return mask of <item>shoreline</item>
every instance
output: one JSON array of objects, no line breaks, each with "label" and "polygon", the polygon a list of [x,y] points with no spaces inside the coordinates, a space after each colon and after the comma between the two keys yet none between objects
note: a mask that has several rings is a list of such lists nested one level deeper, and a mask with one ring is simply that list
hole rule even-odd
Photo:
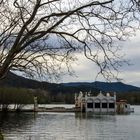
[{"label": "shoreline", "polygon": [[9,109],[5,111],[0,110],[0,112],[18,112],[16,113],[21,112],[81,112],[81,110],[80,109],[72,108],[57,107],[51,108],[45,108],[41,107],[35,110],[33,109],[23,109],[19,110],[11,109],[9,111]]}]

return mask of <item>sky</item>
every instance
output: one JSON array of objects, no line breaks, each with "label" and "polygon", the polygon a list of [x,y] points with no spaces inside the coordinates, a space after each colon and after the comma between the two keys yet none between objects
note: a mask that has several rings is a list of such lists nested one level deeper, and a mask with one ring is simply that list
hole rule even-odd
[{"label": "sky", "polygon": [[[131,64],[133,64],[130,66],[124,65],[120,70],[119,77],[122,78],[124,83],[134,85],[140,87],[140,50],[140,46],[139,48],[140,42],[140,32],[137,32],[136,36],[131,38],[130,40],[126,40],[126,41],[123,45],[123,50],[126,56],[126,59],[129,59]],[[98,67],[92,62],[83,56],[84,55],[78,54],[77,58],[79,59],[79,60],[72,64],[73,69],[75,72],[76,76],[72,76],[66,75],[63,76],[60,82],[93,82],[96,80],[100,81],[104,81],[106,80],[101,77],[97,77],[99,78],[95,79],[98,72]],[[72,6],[76,4],[74,2],[78,2],[76,1],[75,1],[69,5],[72,7]],[[66,3],[68,2],[67,0]]]},{"label": "sky", "polygon": [[[126,59],[130,60],[129,63],[131,64],[130,66],[126,65],[119,69],[120,70],[119,77],[123,79],[122,82],[128,84],[140,87],[140,32],[137,32],[135,36],[131,37],[130,39],[125,41],[123,45],[122,51],[124,52],[125,56]],[[105,81],[105,79],[101,78],[101,76],[96,79],[95,78],[97,74],[98,70],[98,67],[92,62],[88,60],[82,55],[79,54],[78,58],[79,60],[75,63],[72,65],[73,69],[75,72],[76,76],[71,76],[67,75],[63,76],[61,82],[92,82],[96,80],[97,81]]]}]

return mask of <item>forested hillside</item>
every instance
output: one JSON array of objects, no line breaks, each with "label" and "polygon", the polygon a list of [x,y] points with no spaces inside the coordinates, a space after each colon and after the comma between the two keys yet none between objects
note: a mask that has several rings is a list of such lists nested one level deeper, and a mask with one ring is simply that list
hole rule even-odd
[{"label": "forested hillside", "polygon": [[102,82],[95,82],[89,83],[85,82],[75,83],[61,83],[59,84],[46,82],[42,82],[25,78],[17,75],[10,72],[5,79],[1,80],[0,81],[0,103],[9,103],[7,104],[14,103],[18,103],[16,104],[23,103],[21,104],[33,103],[33,97],[37,95],[39,103],[67,103],[74,103],[74,95],[75,93],[79,93],[81,91],[85,93],[86,92],[90,92],[94,95],[96,95],[101,91],[104,93],[109,92],[111,93],[116,92],[117,94],[117,100],[122,99],[126,99],[132,104],[140,104],[140,88],[131,85],[127,85],[123,83],[119,82],[110,83]]}]

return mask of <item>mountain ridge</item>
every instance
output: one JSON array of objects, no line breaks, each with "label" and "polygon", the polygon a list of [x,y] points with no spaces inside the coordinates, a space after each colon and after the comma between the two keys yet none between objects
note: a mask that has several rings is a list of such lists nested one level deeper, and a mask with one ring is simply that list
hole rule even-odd
[{"label": "mountain ridge", "polygon": [[25,88],[38,89],[49,90],[53,90],[55,92],[59,92],[69,90],[74,92],[74,89],[76,89],[77,93],[81,88],[84,91],[95,90],[107,92],[123,92],[140,91],[140,87],[137,87],[132,85],[128,85],[121,82],[110,82],[112,83],[106,82],[102,82],[98,81],[92,82],[76,82],[62,83],[56,84],[58,83],[51,83],[43,81],[42,82],[35,80],[30,79],[20,76],[17,75],[11,72],[9,72],[6,78],[1,80],[0,81],[0,87],[10,87]]},{"label": "mountain ridge", "polygon": [[121,92],[136,91],[140,91],[140,88],[136,86],[131,85],[122,83],[123,82],[106,82],[96,81],[94,82],[77,82],[63,83],[65,86],[75,86],[75,87],[79,85],[88,85],[92,87],[97,87],[95,88],[102,90],[100,91],[111,92]]}]

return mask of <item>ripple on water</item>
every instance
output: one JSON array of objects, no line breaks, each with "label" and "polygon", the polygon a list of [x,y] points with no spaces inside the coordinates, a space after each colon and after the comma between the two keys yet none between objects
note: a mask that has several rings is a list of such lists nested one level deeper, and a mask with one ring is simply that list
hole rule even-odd
[{"label": "ripple on water", "polygon": [[135,107],[137,112],[133,113],[135,114],[127,115],[102,115],[104,116],[95,115],[87,116],[82,114],[66,113],[39,113],[35,114],[31,113],[22,113],[18,114],[14,113],[7,114],[6,116],[0,114],[0,128],[4,135],[5,139],[6,140],[139,140],[140,136],[139,129],[140,131],[140,106]]}]

